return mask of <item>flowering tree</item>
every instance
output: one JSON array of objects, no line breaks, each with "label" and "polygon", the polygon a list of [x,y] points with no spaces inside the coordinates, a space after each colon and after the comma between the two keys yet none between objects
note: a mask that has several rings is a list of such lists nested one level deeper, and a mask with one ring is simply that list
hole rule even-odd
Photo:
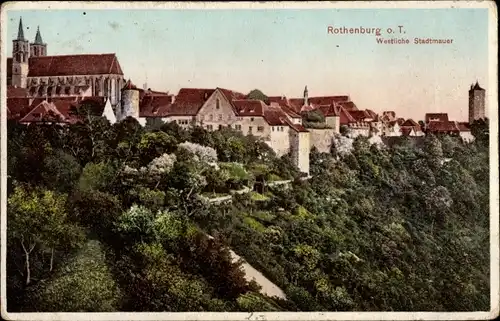
[{"label": "flowering tree", "polygon": [[210,164],[217,162],[217,153],[215,149],[186,141],[178,145],[179,148],[183,148],[195,155],[195,161],[201,161]]}]

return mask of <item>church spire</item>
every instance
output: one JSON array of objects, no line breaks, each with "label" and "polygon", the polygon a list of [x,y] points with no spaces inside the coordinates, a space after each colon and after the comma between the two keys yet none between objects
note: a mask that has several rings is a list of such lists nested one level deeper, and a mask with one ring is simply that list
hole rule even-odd
[{"label": "church spire", "polygon": [[43,43],[43,42],[39,28],[39,25],[37,28],[37,31],[35,39],[34,44],[38,44],[42,45]]},{"label": "church spire", "polygon": [[309,105],[308,100],[308,91],[307,86],[306,84],[304,91],[304,106],[308,106]]},{"label": "church spire", "polygon": [[17,40],[21,41],[25,41],[23,28],[22,19],[21,17],[19,21],[18,31]]}]

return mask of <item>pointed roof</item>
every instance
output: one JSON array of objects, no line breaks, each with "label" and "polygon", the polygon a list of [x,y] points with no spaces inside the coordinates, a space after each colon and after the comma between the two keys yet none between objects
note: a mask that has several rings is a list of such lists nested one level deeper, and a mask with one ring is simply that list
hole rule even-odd
[{"label": "pointed roof", "polygon": [[18,32],[17,39],[15,40],[24,41],[25,41],[23,28],[22,19],[21,17],[19,21]]},{"label": "pointed roof", "polygon": [[138,90],[136,86],[132,83],[130,79],[128,79],[128,80],[125,84],[122,90]]},{"label": "pointed roof", "polygon": [[39,28],[39,27],[38,25],[35,39],[34,44],[42,45],[44,44],[43,42]]},{"label": "pointed roof", "polygon": [[481,88],[477,80],[476,83],[473,88],[473,90],[483,90],[485,89]]}]

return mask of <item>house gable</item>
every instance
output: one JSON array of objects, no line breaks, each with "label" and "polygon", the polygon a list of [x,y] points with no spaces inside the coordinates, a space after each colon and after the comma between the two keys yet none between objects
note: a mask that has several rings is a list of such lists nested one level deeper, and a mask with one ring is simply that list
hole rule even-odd
[{"label": "house gable", "polygon": [[225,96],[221,90],[216,89],[212,94],[205,102],[198,112],[197,117],[198,122],[207,123],[218,123],[231,124],[237,120],[237,115],[233,105],[229,99]]}]

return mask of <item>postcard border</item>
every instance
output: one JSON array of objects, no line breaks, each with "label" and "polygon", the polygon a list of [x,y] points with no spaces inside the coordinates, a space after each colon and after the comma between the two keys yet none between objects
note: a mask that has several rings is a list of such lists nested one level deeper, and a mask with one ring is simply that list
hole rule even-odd
[{"label": "postcard border", "polygon": [[499,245],[498,146],[498,60],[497,17],[496,4],[492,1],[421,1],[347,2],[232,2],[121,2],[58,2],[13,1],[3,3],[1,8],[0,39],[1,79],[4,80],[6,67],[6,37],[6,11],[11,10],[36,9],[85,9],[89,10],[165,8],[172,9],[274,9],[365,8],[379,9],[392,8],[487,8],[489,13],[489,62],[489,84],[488,99],[490,126],[490,280],[490,294],[491,310],[486,312],[296,312],[215,313],[211,312],[124,312],[102,313],[7,313],[6,308],[6,218],[7,159],[6,154],[7,143],[6,134],[6,83],[2,81],[0,89],[0,101],[2,105],[0,112],[1,189],[0,200],[1,270],[0,308],[2,317],[8,320],[89,320],[114,320],[118,319],[125,320],[412,320],[416,319],[427,320],[477,320],[494,318],[499,315],[500,296],[499,291]]}]

